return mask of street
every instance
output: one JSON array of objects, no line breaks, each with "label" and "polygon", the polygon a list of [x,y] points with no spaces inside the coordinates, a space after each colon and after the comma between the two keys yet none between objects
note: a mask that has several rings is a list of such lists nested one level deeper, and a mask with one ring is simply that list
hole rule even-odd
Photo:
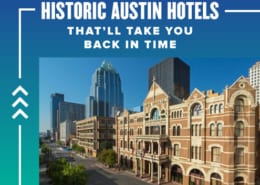
[{"label": "street", "polygon": [[[55,144],[50,144],[50,146],[52,150],[54,156],[69,156],[75,159],[76,160],[71,161],[72,164],[79,164],[84,166],[89,176],[88,179],[88,185],[131,185],[135,184],[142,185],[149,185],[150,183],[143,181],[139,178],[135,177],[136,176],[132,173],[127,171],[119,171],[115,169],[109,169],[102,164],[98,162],[96,158],[84,158],[73,152],[70,152],[62,150]],[[49,185],[46,180],[45,180],[41,178],[46,178],[46,176],[41,174],[40,185]],[[40,171],[44,171],[44,166],[43,168],[42,167]]]}]

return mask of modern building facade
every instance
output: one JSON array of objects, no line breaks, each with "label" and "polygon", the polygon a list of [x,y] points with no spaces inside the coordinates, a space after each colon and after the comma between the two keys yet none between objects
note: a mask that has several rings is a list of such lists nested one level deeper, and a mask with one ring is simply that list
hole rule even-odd
[{"label": "modern building facade", "polygon": [[256,100],[259,104],[260,102],[260,61],[257,61],[259,62],[255,62],[257,63],[253,65],[249,70],[249,75],[250,83],[256,90]]},{"label": "modern building facade", "polygon": [[59,104],[62,102],[64,102],[64,94],[57,93],[53,93],[52,95],[51,93],[51,106],[50,104],[51,110],[51,126],[53,137],[54,139],[55,137],[55,135],[58,131],[59,121],[58,116]]},{"label": "modern building facade", "polygon": [[67,121],[70,122],[77,120],[80,120],[85,118],[85,105],[76,103],[69,102],[65,102],[64,99],[64,94],[56,93],[51,95],[51,117],[53,134],[53,138],[57,141],[60,137],[60,123]]},{"label": "modern building facade", "polygon": [[120,76],[112,66],[112,65],[106,62],[103,62],[101,66],[96,70],[92,76],[92,80],[90,92],[90,96],[88,98],[87,96],[86,107],[86,118],[92,117],[93,116],[114,117],[116,112],[119,110],[123,109],[123,94],[121,86],[121,81]]},{"label": "modern building facade", "polygon": [[144,111],[139,113],[122,112],[117,118],[114,126],[115,130],[114,138],[116,142],[113,148],[117,152],[119,165],[127,168],[132,171],[138,176],[151,182],[159,184],[166,182],[171,182],[172,184],[195,185],[250,185],[257,184],[257,180],[260,176],[259,171],[260,164],[259,155],[260,150],[259,139],[259,107],[255,100],[256,93],[254,89],[246,78],[241,77],[229,87],[226,87],[222,94],[215,93],[211,90],[206,92],[202,92],[196,89],[192,92],[190,96],[178,104],[174,104],[171,96],[166,93],[154,80],[143,103]]},{"label": "modern building facade", "polygon": [[112,148],[112,147],[114,143],[113,137],[114,131],[113,124],[114,126],[115,119],[111,117],[105,117],[95,116],[93,117],[84,119],[76,122],[76,135],[78,142],[79,145],[85,148],[85,151],[88,156],[97,157],[97,154],[101,151],[106,148]]},{"label": "modern building facade", "polygon": [[180,59],[178,58],[167,58],[149,69],[149,73],[148,80],[149,78],[148,88],[149,90],[153,82],[154,78],[156,81],[166,93],[174,98],[181,99],[186,98],[189,96],[190,90],[190,67]]}]

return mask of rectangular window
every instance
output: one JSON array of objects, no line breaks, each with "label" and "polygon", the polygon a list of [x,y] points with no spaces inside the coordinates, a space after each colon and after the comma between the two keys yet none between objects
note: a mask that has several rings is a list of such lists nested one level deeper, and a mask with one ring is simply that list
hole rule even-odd
[{"label": "rectangular window", "polygon": [[179,156],[180,152],[179,149],[179,145],[178,144],[174,144],[174,156]]},{"label": "rectangular window", "polygon": [[236,148],[235,155],[235,163],[238,164],[244,164],[244,149],[242,148]]},{"label": "rectangular window", "polygon": [[213,147],[212,150],[212,161],[215,162],[220,162],[220,148],[218,147]]}]

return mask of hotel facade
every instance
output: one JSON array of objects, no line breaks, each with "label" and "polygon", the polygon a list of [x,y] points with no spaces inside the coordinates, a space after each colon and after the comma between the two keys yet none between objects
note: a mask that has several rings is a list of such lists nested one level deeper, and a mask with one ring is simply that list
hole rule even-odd
[{"label": "hotel facade", "polygon": [[259,107],[255,100],[256,92],[245,77],[241,77],[229,87],[225,88],[222,94],[217,94],[212,91],[202,92],[197,89],[192,92],[188,98],[177,104],[172,102],[172,97],[167,94],[154,80],[143,103],[143,112],[137,113],[132,113],[126,110],[117,116],[114,125],[115,133],[113,137],[115,142],[113,149],[117,153],[119,165],[130,170],[139,177],[151,182],[159,184],[166,182],[170,182],[177,185],[181,184],[186,185],[251,185],[256,184],[257,180],[260,176],[259,171],[260,162],[259,157]]}]

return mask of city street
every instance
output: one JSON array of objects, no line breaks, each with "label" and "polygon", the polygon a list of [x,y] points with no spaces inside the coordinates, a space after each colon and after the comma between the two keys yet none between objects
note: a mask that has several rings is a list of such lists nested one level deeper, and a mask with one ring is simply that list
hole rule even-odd
[{"label": "city street", "polygon": [[[89,176],[87,185],[131,185],[135,184],[142,185],[149,185],[150,183],[141,180],[141,179],[134,177],[136,176],[132,173],[127,171],[120,171],[113,169],[109,169],[97,161],[97,159],[93,158],[83,158],[77,154],[71,153],[73,152],[62,151],[55,145],[50,145],[50,146],[53,152],[54,153],[58,154],[60,156],[70,156],[74,158],[75,160],[71,162],[74,164],[79,164],[83,165],[86,169]],[[41,174],[40,185],[50,185],[45,181],[49,181],[47,180],[42,179],[42,177],[46,178],[46,176]],[[43,168],[41,168],[42,172]]]}]

